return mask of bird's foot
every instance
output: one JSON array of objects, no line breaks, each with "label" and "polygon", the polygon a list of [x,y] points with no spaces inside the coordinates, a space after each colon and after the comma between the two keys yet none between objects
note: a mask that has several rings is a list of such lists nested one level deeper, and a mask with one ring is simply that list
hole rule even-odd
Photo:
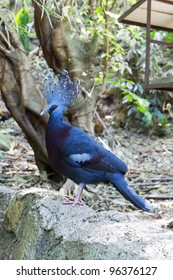
[{"label": "bird's foot", "polygon": [[65,200],[63,204],[71,204],[72,206],[79,205],[83,205],[84,203],[82,199],[77,197],[74,197],[66,196],[67,199]]},{"label": "bird's foot", "polygon": [[85,185],[82,183],[80,183],[77,193],[75,197],[66,197],[68,198],[66,202],[64,203],[67,204],[72,204],[73,206],[79,204],[79,205],[83,205],[84,203],[80,197],[83,189]]}]

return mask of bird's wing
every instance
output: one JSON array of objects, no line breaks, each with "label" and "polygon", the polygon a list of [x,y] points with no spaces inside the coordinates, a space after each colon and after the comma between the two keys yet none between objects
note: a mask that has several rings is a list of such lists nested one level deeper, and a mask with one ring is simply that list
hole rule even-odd
[{"label": "bird's wing", "polygon": [[118,172],[125,173],[129,170],[126,165],[123,161],[106,149],[94,139],[84,132],[77,128],[73,127],[70,131],[70,135],[66,140],[63,149],[63,156],[65,161],[72,166],[80,167],[87,169],[91,171],[112,172]]}]

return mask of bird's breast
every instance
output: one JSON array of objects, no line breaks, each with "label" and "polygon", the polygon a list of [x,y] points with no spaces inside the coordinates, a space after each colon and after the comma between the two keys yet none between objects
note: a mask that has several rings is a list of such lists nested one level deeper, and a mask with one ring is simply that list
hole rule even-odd
[{"label": "bird's breast", "polygon": [[48,154],[49,159],[52,166],[55,170],[59,169],[59,167],[63,165],[62,156],[63,147],[67,137],[69,136],[69,134],[71,127],[69,126],[62,127],[59,128],[51,126],[50,127],[48,126],[46,130],[46,134],[45,136],[46,142],[46,146]]},{"label": "bird's breast", "polygon": [[59,146],[61,148],[67,137],[69,136],[71,127],[69,126],[58,127],[54,126],[50,126],[48,125],[46,129],[46,136],[45,134],[46,143],[48,146],[48,148],[53,145],[55,148],[55,146]]}]

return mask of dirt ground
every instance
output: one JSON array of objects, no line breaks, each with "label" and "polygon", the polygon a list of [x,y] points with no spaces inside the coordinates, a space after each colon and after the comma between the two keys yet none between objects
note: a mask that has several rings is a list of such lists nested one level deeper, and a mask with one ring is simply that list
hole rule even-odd
[{"label": "dirt ground", "polygon": [[[172,170],[173,164],[173,127],[170,127],[165,136],[161,138],[151,135],[137,133],[134,129],[130,131],[126,130],[109,128],[111,138],[107,132],[103,137],[104,144],[111,146],[114,153],[126,162],[129,167],[129,171],[127,175],[127,179],[130,186],[134,188],[138,193],[149,200],[155,208],[154,215],[148,219],[154,219],[155,224],[160,226],[161,233],[164,226],[168,230],[173,240],[173,174]],[[34,160],[34,156],[32,150],[28,144],[20,128],[14,121],[11,119],[0,126],[10,126],[12,139],[10,150],[3,152],[3,157],[0,161],[0,170],[1,174],[0,183],[15,189],[35,187],[46,188],[50,190],[54,187],[46,178],[44,175],[40,175]],[[130,212],[136,215],[139,211],[128,202],[111,186],[104,184],[100,184],[96,186],[90,186],[83,193],[84,201],[91,207],[98,211],[117,210],[122,213],[125,212]],[[146,216],[141,213],[141,220],[143,216],[146,223]],[[133,220],[128,223],[134,223]],[[62,189],[59,191],[62,193]]]}]

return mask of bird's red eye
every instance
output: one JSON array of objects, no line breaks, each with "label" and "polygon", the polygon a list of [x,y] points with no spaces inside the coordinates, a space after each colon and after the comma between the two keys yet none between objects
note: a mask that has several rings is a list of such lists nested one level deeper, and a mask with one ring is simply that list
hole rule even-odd
[{"label": "bird's red eye", "polygon": [[54,105],[51,107],[51,111],[55,110],[57,107],[58,106]]}]

